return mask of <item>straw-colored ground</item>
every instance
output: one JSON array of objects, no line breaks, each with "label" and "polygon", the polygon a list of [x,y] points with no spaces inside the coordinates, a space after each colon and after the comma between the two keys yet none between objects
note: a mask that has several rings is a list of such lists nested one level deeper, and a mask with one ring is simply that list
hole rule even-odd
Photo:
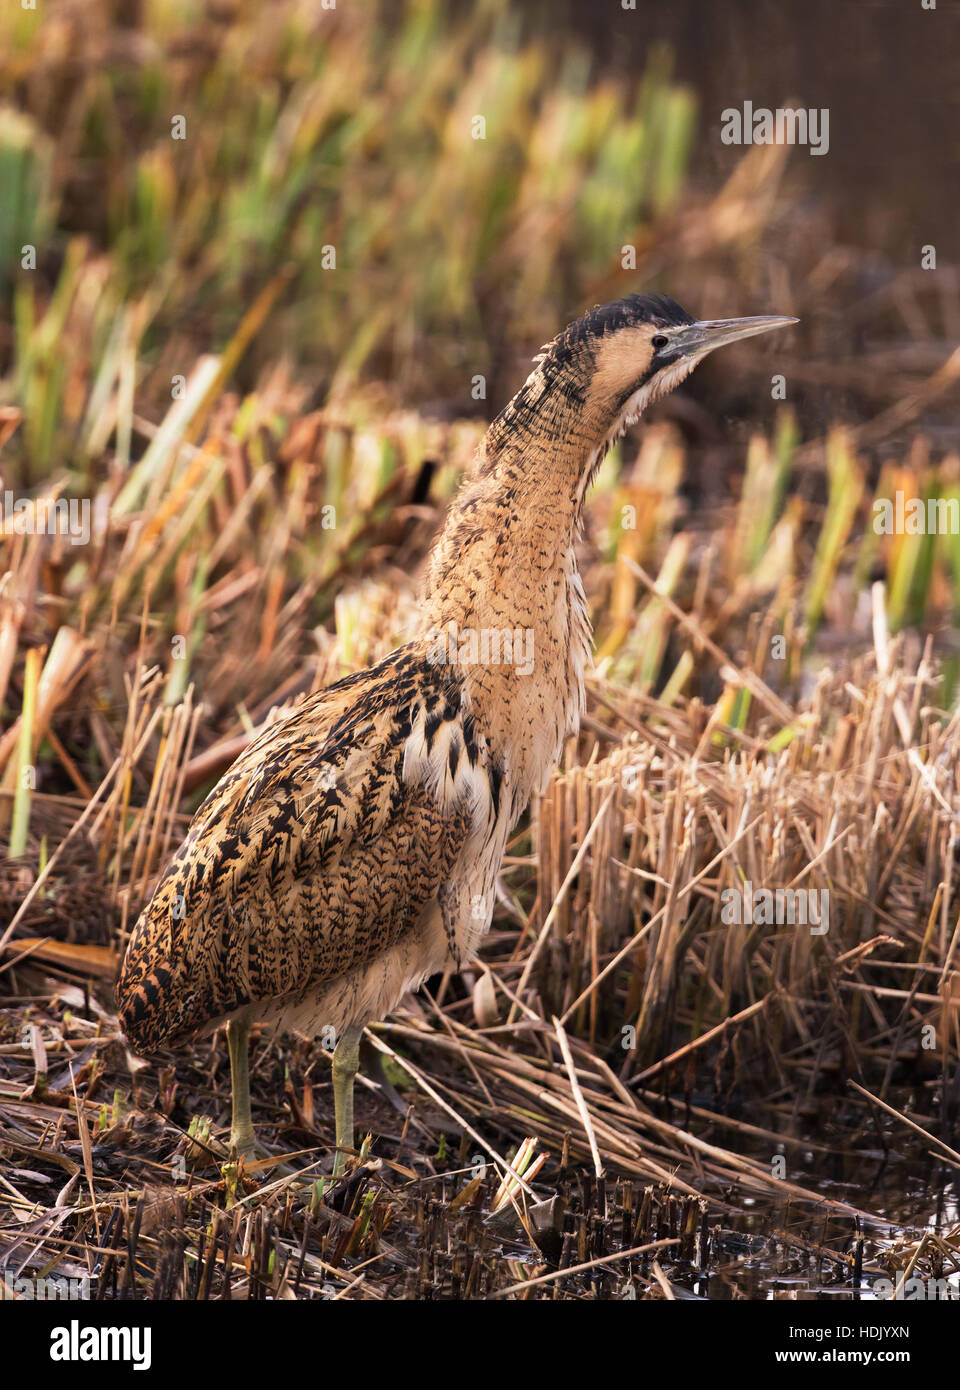
[{"label": "straw-colored ground", "polygon": [[[583,84],[542,46],[507,42],[492,4],[442,35],[428,5],[413,6],[385,48],[375,20],[339,12],[320,42],[296,4],[239,10],[200,46],[160,14],[131,32],[112,27],[107,7],[86,2],[33,31],[22,15],[0,20],[0,51],[22,99],[0,112],[0,155],[21,198],[0,223],[4,247],[35,239],[48,252],[6,286],[14,327],[0,339],[0,470],[17,496],[87,499],[91,534],[83,541],[6,522],[0,541],[0,1267],[94,1277],[94,1296],[423,1298],[497,1296],[539,1277],[523,1297],[750,1296],[779,1273],[808,1288],[861,1285],[895,1270],[941,1279],[960,1271],[960,1234],[948,1208],[927,1224],[863,1178],[878,1151],[922,1156],[930,1209],[957,1166],[960,943],[957,659],[960,535],[877,535],[872,504],[891,495],[960,502],[960,457],[944,404],[960,373],[958,284],[893,271],[860,305],[873,347],[855,352],[852,323],[823,345],[817,326],[860,274],[857,253],[832,244],[824,215],[799,204],[783,151],[752,150],[714,191],[685,183],[696,104],[658,59],[635,99],[611,81]],[[655,278],[700,313],[796,312],[803,321],[790,357],[733,353],[611,453],[599,477],[581,553],[599,652],[582,736],[509,847],[493,929],[470,969],[431,986],[372,1032],[357,1118],[372,1138],[345,1189],[325,1190],[332,1126],[328,1056],[298,1038],[259,1039],[251,1067],[259,1136],[301,1172],[222,1167],[229,1083],[222,1038],[145,1064],[119,1038],[110,987],[131,923],[201,797],[263,721],[402,641],[416,601],[418,568],[485,421],[522,379],[524,357],[580,307]],[[800,891],[821,917],[802,923],[729,920],[746,886]],[[464,122],[490,90],[488,143],[469,170]],[[252,53],[262,79],[217,117]],[[842,421],[816,406],[823,383],[846,389]],[[441,53],[426,85],[410,77],[421,50]],[[190,140],[170,142],[169,112],[185,112]],[[335,243],[339,269],[322,271],[316,247]],[[377,1050],[402,1108],[377,1087]],[[787,375],[787,403],[770,398],[772,372]],[[624,243],[638,247],[637,271],[619,267]]]}]

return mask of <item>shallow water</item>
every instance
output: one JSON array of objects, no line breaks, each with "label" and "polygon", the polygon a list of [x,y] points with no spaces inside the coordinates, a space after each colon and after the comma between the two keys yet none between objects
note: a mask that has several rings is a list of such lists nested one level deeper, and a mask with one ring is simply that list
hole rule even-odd
[{"label": "shallow water", "polygon": [[[902,1281],[912,1248],[927,1233],[943,1237],[960,1231],[960,1198],[956,1170],[929,1155],[927,1142],[918,1137],[887,1152],[854,1147],[827,1155],[802,1154],[789,1165],[788,1179],[833,1200],[843,1202],[874,1215],[875,1220],[861,1220],[862,1270],[858,1287],[852,1270],[817,1253],[789,1245],[777,1232],[825,1250],[853,1256],[857,1239],[856,1222],[825,1207],[818,1211],[799,1201],[780,1203],[746,1199],[744,1213],[724,1221],[720,1255],[706,1274],[692,1272],[686,1284],[692,1294],[716,1300],[788,1298],[844,1301],[885,1299],[960,1298],[960,1273],[945,1269],[940,1282],[912,1276],[909,1284]],[[901,1272],[901,1287],[896,1288],[897,1268]]]}]

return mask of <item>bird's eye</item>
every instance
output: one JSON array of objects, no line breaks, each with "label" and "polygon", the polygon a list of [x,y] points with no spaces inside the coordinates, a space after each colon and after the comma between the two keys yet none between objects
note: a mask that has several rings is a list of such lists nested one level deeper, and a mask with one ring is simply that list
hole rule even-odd
[{"label": "bird's eye", "polygon": [[659,351],[667,346],[669,341],[667,337],[661,333],[653,337],[651,341],[652,346],[655,351]]}]

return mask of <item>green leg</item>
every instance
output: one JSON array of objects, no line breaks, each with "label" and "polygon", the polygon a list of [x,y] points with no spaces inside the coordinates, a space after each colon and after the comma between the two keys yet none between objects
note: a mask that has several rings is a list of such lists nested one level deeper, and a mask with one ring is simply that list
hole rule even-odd
[{"label": "green leg", "polygon": [[227,1032],[231,1072],[232,1119],[230,1143],[231,1153],[236,1158],[251,1159],[254,1153],[255,1141],[251,1115],[249,1081],[248,1050],[249,1024],[233,1019],[227,1026]]},{"label": "green leg", "polygon": [[354,1148],[354,1083],[359,1061],[359,1047],[363,1029],[362,1025],[352,1025],[345,1030],[335,1048],[332,1063],[337,1151],[334,1158],[333,1177],[339,1177],[345,1171],[348,1155],[346,1151]]}]

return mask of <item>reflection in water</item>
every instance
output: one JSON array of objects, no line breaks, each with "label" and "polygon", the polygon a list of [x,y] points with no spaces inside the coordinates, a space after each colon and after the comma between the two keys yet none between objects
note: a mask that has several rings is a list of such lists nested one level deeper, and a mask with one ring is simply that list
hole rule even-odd
[{"label": "reflection in water", "polygon": [[[862,1252],[857,1256],[858,1237],[849,1219],[840,1218],[832,1210],[811,1211],[806,1204],[752,1202],[750,1214],[736,1215],[722,1233],[719,1256],[707,1275],[693,1275],[688,1286],[693,1294],[718,1300],[786,1298],[791,1299],[869,1300],[891,1298],[899,1275],[899,1298],[960,1298],[960,1204],[955,1169],[930,1155],[928,1141],[904,1131],[883,1133],[890,1150],[850,1145],[825,1153],[798,1150],[786,1173],[790,1181],[872,1214],[876,1219],[861,1218]],[[950,1239],[955,1258],[935,1262],[940,1279],[931,1278],[924,1262],[925,1278],[902,1283],[918,1244],[926,1236]],[[770,1156],[754,1149],[754,1158]]]}]

